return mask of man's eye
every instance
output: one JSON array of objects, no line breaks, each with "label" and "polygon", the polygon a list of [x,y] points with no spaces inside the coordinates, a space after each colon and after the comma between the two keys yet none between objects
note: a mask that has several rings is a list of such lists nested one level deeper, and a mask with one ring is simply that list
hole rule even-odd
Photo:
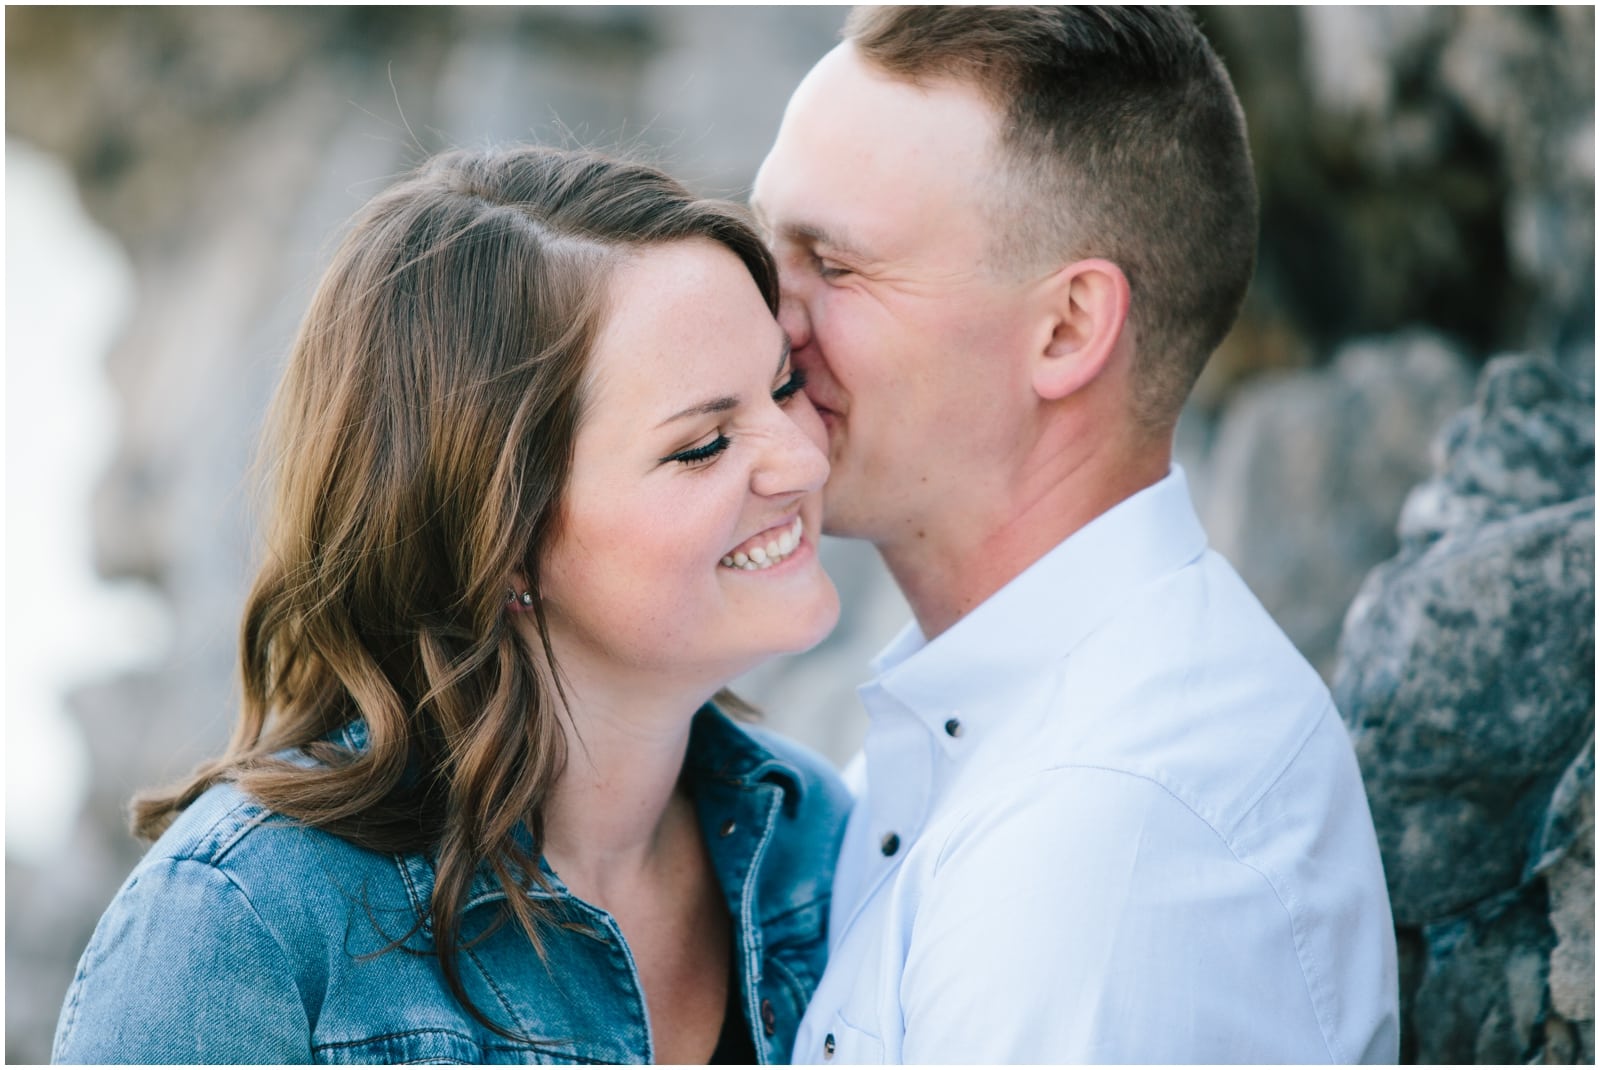
[{"label": "man's eye", "polygon": [[704,465],[712,460],[729,446],[731,439],[719,432],[714,438],[705,444],[674,453],[662,460],[675,462],[692,467]]},{"label": "man's eye", "polygon": [[819,276],[825,279],[829,279],[841,277],[851,273],[850,269],[837,262],[812,252],[811,257],[814,266]]},{"label": "man's eye", "polygon": [[773,392],[772,399],[781,406],[801,391],[805,384],[806,378],[804,370],[795,366],[791,371],[788,379]]}]

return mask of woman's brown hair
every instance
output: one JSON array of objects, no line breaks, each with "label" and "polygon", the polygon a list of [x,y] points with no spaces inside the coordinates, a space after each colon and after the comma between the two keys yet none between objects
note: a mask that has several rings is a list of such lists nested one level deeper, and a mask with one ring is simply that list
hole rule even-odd
[{"label": "woman's brown hair", "polygon": [[[540,881],[541,813],[566,759],[559,675],[541,671],[540,656],[555,664],[538,590],[542,553],[555,529],[583,409],[587,357],[608,308],[608,279],[617,263],[643,247],[696,238],[717,241],[741,258],[774,311],[778,288],[771,257],[738,208],[697,198],[656,169],[581,151],[523,148],[443,153],[374,199],[357,215],[316,292],[289,359],[264,445],[272,493],[265,557],[245,606],[241,632],[242,710],[228,750],[175,787],[135,797],[132,828],[154,839],[209,786],[229,780],[271,809],[376,852],[431,854],[438,870],[429,912],[444,976],[455,997],[479,1020],[504,1035],[466,996],[458,968],[463,902],[476,869],[487,865],[536,949],[545,912],[522,889]],[[508,614],[508,580],[518,573],[528,581],[542,653],[522,641]],[[356,721],[365,724],[365,745],[349,749],[340,731]]]}]

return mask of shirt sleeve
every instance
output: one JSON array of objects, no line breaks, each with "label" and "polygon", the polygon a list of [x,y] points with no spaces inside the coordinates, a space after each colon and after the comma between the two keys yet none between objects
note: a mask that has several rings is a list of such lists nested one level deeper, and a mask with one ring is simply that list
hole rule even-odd
[{"label": "shirt sleeve", "polygon": [[1076,767],[1038,774],[967,815],[942,846],[915,910],[901,992],[905,1062],[1024,1063],[1101,1062],[1206,1063],[1330,1061],[1330,1052],[1311,1004],[1289,912],[1266,876],[1239,862],[1210,825],[1156,783],[1125,773]]},{"label": "shirt sleeve", "polygon": [[239,887],[216,867],[192,860],[166,860],[142,869],[121,891],[101,919],[80,962],[58,1024],[51,1061],[75,1063],[310,1063],[310,1020],[296,984],[291,958]]}]

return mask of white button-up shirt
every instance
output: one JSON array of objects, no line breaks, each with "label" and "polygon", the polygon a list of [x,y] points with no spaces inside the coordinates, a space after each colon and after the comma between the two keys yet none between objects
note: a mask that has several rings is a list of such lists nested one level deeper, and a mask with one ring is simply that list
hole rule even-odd
[{"label": "white button-up shirt", "polygon": [[844,839],[830,915],[830,961],[795,1041],[796,1062],[1394,1062],[1398,1056],[1396,956],[1390,909],[1371,817],[1348,736],[1322,683],[1223,558],[1208,550],[1179,467],[1084,527],[931,643],[912,624],[879,658],[861,696],[869,714],[864,781]]}]

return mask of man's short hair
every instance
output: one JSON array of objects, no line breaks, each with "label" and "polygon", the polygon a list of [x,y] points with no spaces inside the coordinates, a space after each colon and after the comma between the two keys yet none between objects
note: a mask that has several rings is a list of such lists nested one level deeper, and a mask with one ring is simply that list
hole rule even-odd
[{"label": "man's short hair", "polygon": [[1127,274],[1133,295],[1130,316],[1135,342],[1134,401],[1136,419],[1153,428],[1174,421],[1206,360],[1232,326],[1253,271],[1258,220],[1257,196],[1242,112],[1227,72],[1190,13],[1178,8],[929,6],[925,7],[857,7],[843,30],[862,58],[888,75],[917,85],[951,81],[972,87],[990,101],[1000,116],[1001,181],[995,216],[998,259],[1011,271],[1098,256],[1114,262]]}]

